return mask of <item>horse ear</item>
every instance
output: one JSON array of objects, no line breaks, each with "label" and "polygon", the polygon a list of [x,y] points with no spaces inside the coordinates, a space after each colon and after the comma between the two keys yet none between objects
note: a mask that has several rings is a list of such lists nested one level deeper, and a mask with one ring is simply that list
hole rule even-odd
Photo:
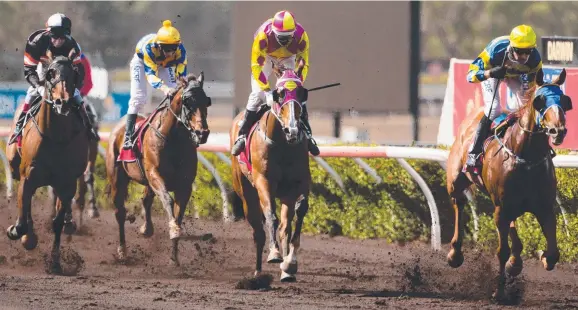
[{"label": "horse ear", "polygon": [[563,84],[564,84],[566,77],[566,71],[564,67],[561,72],[559,76],[558,77],[555,82],[552,83],[556,84],[560,86]]},{"label": "horse ear", "polygon": [[533,99],[533,105],[534,109],[538,111],[542,110],[545,106],[545,99],[546,99],[544,95],[540,95]]},{"label": "horse ear", "polygon": [[570,97],[566,95],[562,95],[561,98],[561,102],[560,102],[562,109],[566,112],[570,110],[572,110],[572,101]]},{"label": "horse ear", "polygon": [[204,82],[204,71],[200,71],[202,72],[199,75],[198,80],[201,85],[201,88]]},{"label": "horse ear", "polygon": [[76,58],[76,53],[75,49],[71,49],[71,51],[69,53],[68,57],[71,62],[72,60],[73,62],[74,58]]},{"label": "horse ear", "polygon": [[539,69],[537,73],[536,74],[536,82],[538,86],[540,86],[544,85],[544,79],[543,81],[544,74],[542,69]]}]

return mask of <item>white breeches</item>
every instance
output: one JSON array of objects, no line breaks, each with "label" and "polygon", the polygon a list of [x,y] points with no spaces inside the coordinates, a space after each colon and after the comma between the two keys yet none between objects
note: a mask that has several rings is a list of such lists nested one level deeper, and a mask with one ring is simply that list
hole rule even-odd
[{"label": "white breeches", "polygon": [[[251,92],[248,98],[246,109],[250,111],[257,111],[262,103],[266,102],[265,93],[266,92],[262,91],[257,81],[251,74]],[[273,57],[267,56],[262,71],[268,79],[272,72],[272,63],[275,63],[276,66],[281,65],[286,68],[295,69],[295,61],[296,57],[294,56],[284,59],[279,60]]]},{"label": "white breeches", "polygon": [[[492,121],[502,113],[502,109],[500,103],[499,93],[495,94],[496,91],[500,91],[496,87],[499,79],[490,78],[481,82],[482,86],[482,95],[485,106],[484,113]],[[528,96],[530,93],[527,88],[522,85],[519,78],[510,78],[505,80],[507,86],[514,95],[515,93],[517,104],[511,108],[515,111],[525,104],[529,100]]]},{"label": "white breeches", "polygon": [[[135,53],[130,63],[131,80],[130,97],[128,110],[127,114],[137,114],[141,110],[143,105],[146,103],[148,82],[144,70],[144,62]],[[176,66],[166,68],[158,66],[158,76],[169,88],[177,88],[176,73]]]}]

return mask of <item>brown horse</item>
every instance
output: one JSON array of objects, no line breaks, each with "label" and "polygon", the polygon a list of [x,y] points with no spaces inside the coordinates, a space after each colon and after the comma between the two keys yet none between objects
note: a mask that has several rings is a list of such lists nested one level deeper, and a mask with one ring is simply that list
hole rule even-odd
[{"label": "brown horse", "polygon": [[[124,202],[127,197],[128,185],[131,180],[145,186],[142,202],[145,213],[145,222],[139,232],[147,238],[153,235],[153,224],[151,220],[151,207],[155,194],[159,197],[168,216],[169,226],[169,234],[173,246],[171,262],[178,266],[178,240],[182,233],[181,226],[186,207],[192,192],[192,187],[197,171],[197,146],[206,142],[210,132],[207,123],[207,109],[211,104],[211,98],[206,96],[203,87],[204,75],[202,71],[198,79],[193,75],[180,79],[176,94],[167,104],[161,104],[153,113],[146,124],[139,126],[147,126],[142,134],[142,153],[137,161],[129,162],[117,161],[124,141],[125,120],[121,121],[111,132],[106,161],[108,184],[112,190],[112,199],[116,208],[115,214],[119,227],[120,243],[118,249],[119,259],[126,259],[126,246],[124,224],[126,217]],[[174,200],[168,192],[174,192]]]},{"label": "brown horse", "polygon": [[[245,151],[238,156],[232,158],[233,187],[236,194],[234,207],[239,215],[241,206],[247,220],[253,229],[253,236],[256,247],[256,268],[255,275],[259,275],[262,269],[262,254],[266,239],[263,222],[267,224],[270,241],[268,263],[281,263],[281,281],[295,281],[298,265],[296,253],[300,245],[300,236],[303,220],[308,210],[308,198],[311,180],[307,143],[300,125],[301,103],[306,101],[307,91],[302,85],[300,72],[304,66],[301,62],[297,74],[292,70],[274,69],[278,79],[277,88],[274,92],[275,103],[270,110],[261,109],[260,120],[254,125],[254,135],[248,137]],[[276,234],[279,223],[276,214],[275,198],[279,198],[282,204],[281,221],[279,228],[283,256],[281,258]],[[231,148],[237,138],[238,123],[242,118],[242,111],[234,120],[230,133]],[[295,230],[292,235],[292,221],[295,214],[297,215]]]},{"label": "brown horse", "polygon": [[18,191],[18,202],[19,214],[16,224],[9,227],[7,231],[8,237],[13,240],[20,239],[27,250],[35,249],[37,242],[37,237],[34,231],[31,213],[31,200],[37,188],[45,186],[52,186],[58,198],[57,209],[57,214],[53,221],[53,231],[55,235],[52,251],[52,262],[51,271],[58,274],[62,271],[60,263],[60,239],[63,228],[66,234],[73,234],[76,228],[71,217],[64,215],[69,214],[71,207],[71,201],[76,191],[76,179],[82,175],[87,163],[88,136],[80,117],[68,114],[72,109],[71,103],[75,88],[75,74],[72,61],[73,57],[57,56],[48,66],[45,83],[46,91],[41,101],[29,111],[30,115],[37,114],[27,122],[23,130],[22,147],[19,152],[16,144],[7,145],[7,153],[13,178],[20,181]]},{"label": "brown horse", "polygon": [[[478,188],[489,195],[495,207],[494,217],[499,236],[497,255],[500,264],[498,285],[493,297],[497,300],[504,300],[505,275],[517,276],[522,270],[522,246],[513,222],[526,211],[535,215],[547,240],[547,248],[540,258],[546,270],[552,270],[559,259],[559,251],[556,238],[556,220],[554,209],[557,182],[552,158],[553,153],[548,140],[550,136],[554,145],[560,145],[563,141],[566,133],[565,120],[565,112],[572,108],[571,99],[562,93],[560,86],[565,82],[566,72],[564,69],[554,83],[544,84],[543,73],[540,69],[536,78],[537,87],[534,91],[532,100],[512,115],[512,125],[504,131],[495,132],[484,151],[483,168],[480,177],[462,173],[468,148],[471,142],[476,125],[482,116],[481,109],[469,115],[460,126],[459,133],[450,151],[447,169],[447,189],[452,199],[455,212],[455,230],[448,256],[448,264],[456,269],[462,264],[464,259],[461,248],[463,236],[463,209],[466,202],[464,190],[474,183],[478,184]],[[508,233],[512,241],[512,254],[508,242]]]},{"label": "brown horse", "polygon": [[[96,160],[98,153],[98,146],[99,142],[95,140],[90,140],[88,148],[88,162],[83,175],[78,178],[77,183],[77,192],[73,200],[73,204],[79,209],[79,226],[83,226],[83,213],[86,202],[85,197],[88,192],[88,200],[90,209],[87,210],[89,218],[98,218],[100,215],[96,203],[96,198],[94,188],[94,173]],[[84,103],[89,115],[92,119],[92,123],[98,132],[98,125],[96,112],[90,103]],[[57,198],[52,187],[49,187],[49,193],[54,208],[51,216],[55,217]]]}]

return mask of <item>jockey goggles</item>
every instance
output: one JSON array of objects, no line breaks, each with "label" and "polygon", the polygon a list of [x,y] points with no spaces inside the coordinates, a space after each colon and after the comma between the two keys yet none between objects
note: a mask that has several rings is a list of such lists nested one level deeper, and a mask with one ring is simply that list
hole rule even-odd
[{"label": "jockey goggles", "polygon": [[178,48],[178,44],[161,44],[161,50],[163,50],[165,52],[173,52],[177,50]]}]

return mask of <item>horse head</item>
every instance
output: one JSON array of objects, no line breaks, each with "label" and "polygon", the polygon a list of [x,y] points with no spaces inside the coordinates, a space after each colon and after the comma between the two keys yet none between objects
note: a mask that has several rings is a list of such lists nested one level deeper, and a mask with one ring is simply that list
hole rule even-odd
[{"label": "horse head", "polygon": [[307,100],[307,89],[303,87],[303,82],[301,77],[305,62],[301,60],[296,71],[294,70],[281,67],[274,67],[273,70],[277,77],[276,89],[273,92],[273,97],[275,102],[271,108],[272,112],[277,118],[281,125],[287,141],[290,145],[298,143],[301,132],[299,124],[303,107],[302,106]]},{"label": "horse head", "polygon": [[46,90],[44,96],[45,101],[51,104],[54,110],[57,114],[66,116],[70,111],[69,101],[74,96],[77,73],[74,68],[73,61],[75,55],[72,50],[70,56],[57,56],[53,59],[49,57],[52,61],[48,65],[45,76],[45,84]]},{"label": "horse head", "polygon": [[211,98],[207,96],[203,88],[204,84],[204,74],[202,71],[197,78],[192,74],[187,75],[187,77],[182,77],[179,81],[180,86],[179,87],[182,91],[180,98],[182,104],[181,117],[182,122],[189,131],[193,140],[198,144],[202,144],[206,143],[210,132],[207,121],[208,109],[212,103]]},{"label": "horse head", "polygon": [[537,126],[544,129],[546,134],[550,137],[553,145],[560,145],[563,141],[567,132],[565,124],[565,113],[573,108],[571,98],[563,93],[560,86],[565,83],[566,73],[564,68],[557,79],[551,83],[545,83],[543,79],[543,71],[541,70],[537,73],[536,80],[538,87],[534,93],[533,106],[537,112],[536,121]]}]

